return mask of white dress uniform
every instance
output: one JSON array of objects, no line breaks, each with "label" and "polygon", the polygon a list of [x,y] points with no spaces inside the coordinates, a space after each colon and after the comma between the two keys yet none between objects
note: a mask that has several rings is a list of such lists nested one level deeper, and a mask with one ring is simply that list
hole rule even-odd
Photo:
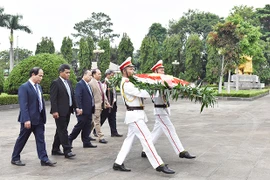
[{"label": "white dress uniform", "polygon": [[[170,109],[167,105],[166,99],[165,99],[163,95],[158,92],[157,92],[154,97],[153,99],[155,107],[154,109],[155,121],[154,127],[152,133],[151,131],[153,143],[155,144],[160,136],[164,133],[166,135],[174,150],[177,155],[185,150],[177,134],[174,126],[171,121],[169,117],[170,113]],[[157,68],[164,67],[162,62],[164,61],[160,60],[150,69],[154,72]]]},{"label": "white dress uniform", "polygon": [[[128,81],[128,78],[123,77],[121,84],[121,94],[124,102],[127,107],[127,112],[126,111],[125,122],[128,126],[128,131],[126,139],[124,141],[120,151],[115,162],[120,165],[123,163],[132,146],[135,136],[139,139],[148,158],[148,159],[153,167],[155,169],[163,163],[162,159],[160,157],[157,153],[153,143],[151,133],[146,124],[148,120],[146,115],[143,109],[141,110],[135,110],[137,108],[143,107],[142,98],[150,98],[150,95],[144,90],[140,90],[134,86],[134,84]],[[135,108],[134,110],[129,110],[129,108]]]}]

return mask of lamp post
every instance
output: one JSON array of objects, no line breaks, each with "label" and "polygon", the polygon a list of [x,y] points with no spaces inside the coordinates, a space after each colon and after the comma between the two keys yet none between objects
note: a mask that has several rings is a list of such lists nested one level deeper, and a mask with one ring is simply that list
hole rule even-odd
[{"label": "lamp post", "polygon": [[99,54],[103,53],[106,51],[102,49],[101,50],[98,46],[97,49],[93,50],[93,53],[96,54],[96,62],[98,63],[99,58],[98,60],[99,57]]},{"label": "lamp post", "polygon": [[177,67],[179,64],[180,63],[176,60],[175,59],[172,63],[172,64],[174,67],[173,66],[174,71],[174,75],[176,78],[176,73]]}]

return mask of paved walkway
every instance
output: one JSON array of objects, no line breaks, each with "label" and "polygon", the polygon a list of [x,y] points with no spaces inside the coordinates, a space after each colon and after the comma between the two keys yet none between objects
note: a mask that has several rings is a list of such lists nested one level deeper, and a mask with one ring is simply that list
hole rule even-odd
[{"label": "paved walkway", "polygon": [[[37,157],[35,145],[34,136],[31,136],[21,155],[22,161],[26,163],[26,167],[17,167],[10,164],[10,159],[14,144],[19,132],[19,124],[17,121],[18,109],[4,110],[0,111],[0,180],[20,179],[33,180],[31,179],[84,180],[90,179],[97,180],[108,180],[145,179],[149,180],[170,179],[197,180],[270,180],[270,94],[254,101],[226,101],[220,100],[215,108],[205,109],[203,113],[199,113],[200,105],[184,100],[172,103],[172,120],[184,146],[190,153],[197,155],[195,160],[180,159],[174,152],[166,137],[162,136],[156,146],[157,150],[164,161],[166,163],[177,172],[173,175],[167,175],[155,171],[151,166],[147,159],[141,158],[140,155],[142,149],[139,141],[134,142],[133,147],[125,162],[126,167],[131,168],[132,172],[123,172],[115,171],[111,168],[125,137],[119,138],[113,138],[109,136],[109,128],[107,122],[102,129],[109,143],[105,145],[97,142],[93,143],[99,146],[95,149],[83,149],[80,139],[76,139],[73,143],[73,152],[77,154],[76,158],[72,160],[67,159],[50,155],[51,147],[55,130],[55,125],[52,117],[48,112],[50,106],[47,106],[48,123],[46,125],[46,136],[47,150],[51,159],[57,161],[57,166],[53,168],[49,167],[42,167]],[[127,131],[127,127],[123,122],[125,109],[120,99],[118,114],[118,131],[126,135]],[[153,126],[152,103],[147,99],[146,106],[147,112],[149,119],[148,125],[151,130]],[[69,131],[71,130],[76,121],[75,117],[72,115]]]}]

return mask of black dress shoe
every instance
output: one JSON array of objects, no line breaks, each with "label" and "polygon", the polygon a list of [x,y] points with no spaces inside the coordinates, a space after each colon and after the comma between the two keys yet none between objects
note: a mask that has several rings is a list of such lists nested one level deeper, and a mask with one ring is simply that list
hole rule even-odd
[{"label": "black dress shoe", "polygon": [[98,145],[87,144],[82,146],[84,147],[82,148],[96,148],[97,146]]},{"label": "black dress shoe", "polygon": [[96,141],[96,139],[91,137],[90,135],[89,137],[90,141]]},{"label": "black dress shoe", "polygon": [[167,164],[164,165],[161,165],[156,168],[156,171],[165,173],[166,174],[173,174],[176,172],[172,170],[173,169],[168,168]]},{"label": "black dress shoe", "polygon": [[104,140],[106,139],[102,139],[98,141],[101,143],[105,144],[109,141]]},{"label": "black dress shoe", "polygon": [[125,168],[124,164],[120,165],[115,163],[113,165],[113,169],[116,170],[128,172],[132,170]]},{"label": "black dress shoe", "polygon": [[20,160],[13,161],[12,159],[11,164],[18,166],[25,166],[25,163],[21,163],[23,162]]},{"label": "black dress shoe", "polygon": [[70,158],[75,156],[77,155],[71,152],[70,152],[66,154],[65,153],[65,158]]},{"label": "black dress shoe", "polygon": [[117,133],[118,134],[112,134],[111,137],[123,137],[123,135],[121,135]]},{"label": "black dress shoe", "polygon": [[92,134],[96,137],[98,137],[98,135],[96,133]]},{"label": "black dress shoe", "polygon": [[191,159],[196,158],[196,156],[190,155],[188,151],[184,151],[180,153],[179,156],[180,158],[184,158]]},{"label": "black dress shoe", "polygon": [[147,158],[147,156],[145,152],[143,151],[142,150],[141,157],[146,158]]},{"label": "black dress shoe", "polygon": [[45,161],[41,161],[41,166],[53,166],[57,163],[55,162],[53,162],[49,160]]},{"label": "black dress shoe", "polygon": [[52,153],[50,154],[55,155],[64,156],[64,153],[60,150],[56,151],[52,151]]}]

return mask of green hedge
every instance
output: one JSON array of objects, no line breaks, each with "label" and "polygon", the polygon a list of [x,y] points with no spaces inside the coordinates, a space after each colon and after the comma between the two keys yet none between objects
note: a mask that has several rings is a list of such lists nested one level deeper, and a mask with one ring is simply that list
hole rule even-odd
[{"label": "green hedge", "polygon": [[[44,73],[44,75],[40,85],[41,85],[43,90],[44,94],[49,94],[51,82],[59,76],[59,74],[58,69],[61,64],[67,64],[67,63],[61,56],[54,54],[39,54],[35,56],[31,56],[26,59],[22,60],[18,65],[16,65],[5,82],[4,85],[4,91],[8,94],[16,94],[18,93],[18,89],[20,85],[27,81],[29,78],[29,74],[30,70],[34,67],[39,67],[43,69]],[[72,85],[75,86],[77,81],[76,82],[76,77],[71,67],[70,81],[71,80],[72,81]]]},{"label": "green hedge", "polygon": [[236,91],[229,93],[229,94],[225,92],[219,93],[217,93],[217,96],[228,97],[243,97],[248,98],[257,96],[267,93],[269,93],[269,89],[263,89],[259,90],[242,90]]},{"label": "green hedge", "polygon": [[[7,105],[12,104],[16,104],[20,103],[18,101],[18,95],[1,95],[0,98],[0,105]],[[50,95],[48,94],[43,94],[43,97],[45,101],[49,101],[50,97]]]}]

